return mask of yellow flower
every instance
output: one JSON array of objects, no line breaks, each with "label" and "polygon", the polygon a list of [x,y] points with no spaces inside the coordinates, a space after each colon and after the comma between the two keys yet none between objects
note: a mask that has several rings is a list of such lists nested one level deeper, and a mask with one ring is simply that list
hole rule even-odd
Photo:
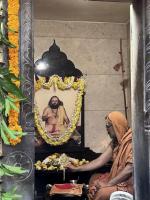
[{"label": "yellow flower", "polygon": [[8,0],[8,13],[9,15],[13,14],[18,15],[19,7],[19,0]]},{"label": "yellow flower", "polygon": [[[19,0],[8,0],[8,22],[7,24],[9,28],[14,30],[16,32],[8,32],[8,38],[10,42],[16,46],[16,48],[9,48],[8,54],[9,56],[9,67],[10,71],[16,75],[18,78],[19,72],[19,15],[18,17],[19,11]],[[20,125],[19,124],[19,114],[18,112],[14,110],[10,110],[8,121],[9,123],[9,127],[11,130],[22,131],[22,129]],[[20,137],[16,137],[16,139],[14,139],[10,138],[10,144],[15,145],[21,142],[21,138]],[[20,84],[20,81],[16,80],[14,82],[19,88]],[[20,107],[19,102],[17,102],[15,103],[19,110]]]},{"label": "yellow flower", "polygon": [[[9,35],[9,41],[16,46],[18,46],[18,36],[14,35]],[[16,51],[17,53],[19,52],[17,51]],[[12,56],[16,56],[14,55],[12,55]],[[11,56],[11,55],[10,55],[10,56]]]},{"label": "yellow flower", "polygon": [[46,142],[52,145],[57,146],[55,145],[60,145],[68,141],[69,140],[72,133],[75,130],[77,122],[78,122],[80,115],[82,103],[82,96],[84,92],[85,85],[85,81],[82,78],[75,81],[74,78],[74,77],[65,78],[65,81],[62,80],[62,78],[56,75],[55,75],[50,78],[49,82],[44,82],[46,81],[42,78],[39,79],[35,84],[36,91],[42,88],[50,89],[53,86],[57,87],[56,86],[57,84],[58,89],[64,90],[72,88],[76,90],[77,90],[77,94],[75,104],[75,108],[72,119],[71,120],[70,126],[68,128],[65,132],[63,136],[58,140],[48,137],[46,132],[43,128],[39,119],[40,119],[39,114],[39,110],[37,106],[35,108],[35,116],[34,114],[35,122],[36,126],[39,132],[39,133]]},{"label": "yellow flower", "polygon": [[19,143],[21,142],[21,138],[20,137],[16,137],[16,139],[14,139],[10,138],[9,140],[10,144],[14,146]]}]

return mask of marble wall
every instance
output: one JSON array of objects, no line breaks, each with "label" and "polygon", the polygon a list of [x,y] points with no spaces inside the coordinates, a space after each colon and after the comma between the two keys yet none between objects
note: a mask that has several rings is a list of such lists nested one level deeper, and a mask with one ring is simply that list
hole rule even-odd
[{"label": "marble wall", "polygon": [[120,48],[120,38],[123,38],[123,54],[125,69],[125,75],[129,80],[128,87],[126,91],[128,111],[130,117],[130,76],[128,52],[127,24],[119,23],[110,23],[88,22],[50,21],[48,20],[34,20],[34,49],[35,61],[41,57],[42,53],[48,49],[52,44],[54,39],[63,52],[65,52],[70,60],[83,72],[86,78],[87,85],[85,99],[85,146],[88,147],[97,152],[103,152],[110,140],[105,129],[105,115],[111,111],[117,110],[124,112],[124,102],[122,89],[120,85],[121,79],[122,81],[121,71],[116,72],[113,68],[114,65],[120,62],[119,50]]}]

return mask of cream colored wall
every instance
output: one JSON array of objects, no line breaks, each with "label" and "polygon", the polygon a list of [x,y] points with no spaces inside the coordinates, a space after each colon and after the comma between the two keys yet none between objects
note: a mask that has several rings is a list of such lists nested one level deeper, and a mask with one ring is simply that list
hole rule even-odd
[{"label": "cream colored wall", "polygon": [[[76,67],[80,69],[86,76],[87,85],[85,99],[85,146],[90,148],[97,152],[102,152],[106,147],[109,141],[105,128],[105,121],[104,119],[106,114],[113,110],[124,111],[124,106],[122,89],[120,85],[121,77],[121,72],[114,71],[113,66],[119,62],[120,62],[119,53],[119,39],[123,38],[123,53],[126,72],[126,77],[129,77],[129,66],[127,50],[128,45],[127,34],[127,25],[119,23],[104,23],[82,22],[75,22],[36,20],[34,22],[34,31],[35,61],[40,58],[42,53],[47,50],[52,44],[54,39],[63,52],[67,53],[68,59],[72,60]],[[130,109],[130,88],[128,88],[127,97],[127,102]]]}]

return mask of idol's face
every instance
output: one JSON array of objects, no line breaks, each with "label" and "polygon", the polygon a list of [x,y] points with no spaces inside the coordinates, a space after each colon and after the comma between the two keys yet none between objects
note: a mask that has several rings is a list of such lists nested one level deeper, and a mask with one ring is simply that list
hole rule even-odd
[{"label": "idol's face", "polygon": [[52,99],[50,101],[49,106],[53,109],[57,109],[59,106],[59,99],[56,97],[52,97]]}]

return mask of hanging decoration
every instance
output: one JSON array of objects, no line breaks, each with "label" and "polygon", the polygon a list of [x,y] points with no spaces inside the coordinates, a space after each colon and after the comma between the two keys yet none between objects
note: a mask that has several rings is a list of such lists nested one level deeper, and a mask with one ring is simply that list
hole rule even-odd
[{"label": "hanging decoration", "polygon": [[[1,58],[0,63],[0,136],[4,143],[8,145],[15,145],[21,142],[22,136],[26,134],[23,133],[21,128],[19,124],[19,105],[20,101],[25,100],[25,99],[19,87],[20,86],[19,69],[18,54],[19,56],[19,19],[18,15],[19,11],[19,0],[8,0],[8,13],[3,8],[3,1],[1,0],[0,3],[1,7],[0,20],[0,46],[1,50],[0,57]],[[8,47],[8,67],[4,60],[4,47]],[[7,26],[5,23],[7,15],[8,14],[8,21]],[[7,37],[6,32],[9,32]],[[9,122],[9,126],[7,125]]]}]

